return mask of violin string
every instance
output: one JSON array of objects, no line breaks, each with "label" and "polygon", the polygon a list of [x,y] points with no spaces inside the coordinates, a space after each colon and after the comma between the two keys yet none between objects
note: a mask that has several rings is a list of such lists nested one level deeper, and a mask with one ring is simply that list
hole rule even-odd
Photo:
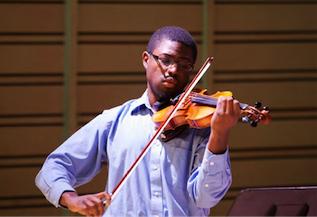
[{"label": "violin string", "polygon": [[194,93],[194,96],[189,96],[191,97],[191,101],[195,103],[198,103],[206,105],[215,106],[217,105],[217,101],[218,101],[216,98],[208,96],[201,95],[198,93]]}]

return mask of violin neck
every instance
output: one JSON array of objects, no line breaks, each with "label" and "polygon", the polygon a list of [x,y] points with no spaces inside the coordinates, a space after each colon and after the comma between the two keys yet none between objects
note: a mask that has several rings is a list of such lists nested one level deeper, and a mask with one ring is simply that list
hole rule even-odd
[{"label": "violin neck", "polygon": [[[216,107],[218,99],[216,98],[214,98],[209,96],[199,95],[195,95],[197,96],[192,96],[191,101],[194,103],[196,103],[209,106]],[[244,110],[250,105],[243,103],[238,103],[240,104],[240,108],[243,110]]]}]

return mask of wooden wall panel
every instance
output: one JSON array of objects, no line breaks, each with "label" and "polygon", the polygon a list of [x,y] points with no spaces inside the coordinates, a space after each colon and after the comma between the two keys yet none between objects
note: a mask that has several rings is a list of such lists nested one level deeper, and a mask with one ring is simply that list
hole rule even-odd
[{"label": "wooden wall panel", "polygon": [[1,141],[0,152],[4,159],[8,159],[5,157],[13,157],[15,161],[17,157],[41,157],[42,159],[48,155],[52,151],[61,143],[63,139],[62,134],[62,123],[61,119],[48,122],[46,127],[42,120],[35,123],[29,123],[29,119],[33,121],[37,118],[27,118],[27,121],[24,117],[20,118],[25,120],[21,123],[15,123],[19,121],[15,121],[13,126],[13,124],[1,123],[0,134]]},{"label": "wooden wall panel", "polygon": [[1,102],[2,102],[0,106],[1,110],[1,114],[38,114],[61,114],[62,110],[62,103],[61,99],[62,95],[62,87],[60,86],[45,84],[45,82],[43,86],[37,86],[36,84],[30,85],[32,86],[22,84],[15,86],[6,86],[0,87],[0,92]]},{"label": "wooden wall panel", "polygon": [[[132,2],[123,4],[119,2],[117,3],[112,2],[108,4],[104,0],[105,4],[89,4],[89,1],[86,1],[80,5],[79,12],[79,20],[80,24],[79,29],[80,32],[88,32],[92,33],[97,32],[134,33],[151,32],[157,28],[164,25],[178,25],[183,26],[192,31],[201,31],[202,26],[201,15],[202,6],[200,1],[192,1],[186,4],[183,0],[173,4],[168,4],[171,2],[158,2],[144,1],[144,3],[138,2],[139,3]],[[181,11],[183,13],[176,13]],[[142,16],[136,16],[136,14],[140,15]]]},{"label": "wooden wall panel", "polygon": [[217,1],[215,13],[216,19],[215,27],[216,31],[233,32],[262,32],[269,31],[267,32],[300,31],[306,31],[308,30],[315,31],[317,16],[316,12],[317,6],[315,1],[310,1],[311,3],[300,1],[255,1]]},{"label": "wooden wall panel", "polygon": [[38,3],[30,1],[10,2],[6,0],[4,4],[1,0],[0,11],[1,16],[0,27],[0,32],[5,33],[15,33],[19,34],[38,33],[43,33],[45,32],[54,33],[58,32],[59,33],[63,32],[64,20],[64,7],[61,1],[56,1],[52,2],[46,1],[38,1]]},{"label": "wooden wall panel", "polygon": [[[69,102],[77,102],[78,127],[86,123],[103,110],[117,105],[127,100],[141,95],[145,87],[145,78],[140,56],[153,30],[162,25],[179,25],[189,29],[199,44],[199,50],[208,49],[208,54],[215,57],[213,70],[208,71],[208,87],[209,91],[222,90],[232,90],[237,99],[250,104],[258,100],[271,107],[273,122],[267,126],[260,126],[255,129],[240,123],[233,131],[231,138],[231,150],[233,178],[233,184],[225,198],[212,211],[212,215],[226,215],[234,199],[242,188],[252,187],[307,185],[317,185],[317,177],[313,167],[316,163],[317,138],[315,133],[317,125],[317,87],[316,83],[317,65],[317,18],[315,1],[280,0],[239,0],[235,1],[225,0],[208,1],[208,10],[203,12],[206,1],[197,0],[187,1],[154,1],[146,0],[138,1],[80,0],[78,6],[77,17],[73,17],[77,25],[77,48],[76,83],[77,96]],[[0,190],[0,213],[4,215],[63,215],[68,214],[65,210],[52,208],[34,185],[34,177],[49,152],[56,148],[63,139],[64,126],[63,111],[64,72],[65,1],[60,0],[12,1],[0,1],[0,172],[2,179]],[[106,168],[92,183],[78,189],[82,193],[102,191],[105,183]],[[207,43],[203,41],[206,28],[210,37]],[[202,61],[203,52],[199,52],[197,68]]]},{"label": "wooden wall panel", "polygon": [[[27,159],[24,163],[20,160],[11,166],[7,166],[9,167],[4,169],[5,163],[2,163],[1,168],[2,179],[1,190],[1,195],[6,197],[11,196],[20,196],[27,195],[29,196],[39,192],[34,183],[34,179],[36,175],[39,170],[41,163],[41,159],[32,159],[32,161],[27,163]],[[10,187],[10,186],[14,186],[14,190]]]},{"label": "wooden wall panel", "polygon": [[0,190],[1,194],[0,201],[0,205],[1,215],[36,215],[36,213],[43,215],[45,214],[52,215],[62,214],[62,211],[54,208],[41,196],[39,190],[35,187],[34,182],[34,178],[37,173],[41,162],[38,160],[33,160],[29,163],[19,161],[19,163],[15,162],[7,167],[6,168],[1,159],[1,165],[0,169],[1,175],[1,185]]},{"label": "wooden wall panel", "polygon": [[62,103],[63,77],[63,58],[64,6],[62,1],[44,1],[0,1],[0,123],[0,172],[1,176],[0,199],[0,215],[62,215],[65,211],[55,208],[46,201],[34,184],[34,178],[46,156],[61,143],[63,134],[63,107]]},{"label": "wooden wall panel", "polygon": [[84,44],[79,46],[79,56],[78,67],[80,72],[137,72],[143,72],[142,57],[142,53],[146,48],[145,43],[141,45],[135,44],[121,44],[117,45],[109,43],[110,44],[104,44],[101,43],[97,44]]},{"label": "wooden wall panel", "polygon": [[316,155],[316,150],[314,156],[306,155],[300,156],[295,156],[275,157],[271,156],[264,158],[260,158],[262,157],[247,159],[249,158],[242,159],[238,161],[232,166],[233,170],[233,176],[237,178],[233,180],[233,188],[237,187],[246,186],[252,187],[261,186],[281,186],[285,185],[290,186],[315,185],[317,178],[317,172],[315,172],[315,166],[317,162]]},{"label": "wooden wall panel", "polygon": [[[31,216],[43,216],[44,214],[54,216],[59,216],[68,215],[68,212],[65,210],[56,208],[50,204],[49,204],[45,201],[42,203],[31,205],[26,205],[22,204],[18,206],[16,205],[17,203],[15,200],[13,205],[3,206],[1,213],[6,216],[21,216],[21,214],[26,213]],[[33,199],[27,198],[21,198],[21,201],[24,202],[28,201],[28,203],[32,203],[30,202],[33,201]]]},{"label": "wooden wall panel", "polygon": [[134,84],[130,80],[126,85],[122,84],[116,85],[104,83],[104,84],[81,85],[79,88],[80,97],[79,98],[79,113],[89,114],[95,112],[99,113],[106,109],[119,105],[128,100],[135,98],[142,95],[145,89],[144,81],[142,80]]},{"label": "wooden wall panel", "polygon": [[0,54],[1,62],[0,71],[3,73],[28,73],[32,74],[37,73],[61,73],[63,69],[63,48],[60,42],[50,44],[47,42],[49,44],[35,44],[27,44],[30,42],[26,42],[14,41],[15,45],[5,45],[0,44]]},{"label": "wooden wall panel", "polygon": [[[278,119],[278,117],[272,116],[275,118],[269,126],[263,126],[259,125],[257,128],[253,128],[244,123],[239,123],[237,127],[232,131],[231,139],[231,148],[232,152],[240,150],[247,152],[248,151],[256,151],[260,154],[266,150],[267,151],[275,152],[279,149],[283,148],[285,152],[295,149],[296,150],[301,148],[306,149],[311,146],[314,147],[314,142],[317,138],[316,132],[316,120],[308,116],[307,118],[293,115],[288,117]],[[304,130],[298,130],[300,129],[306,129]]]},{"label": "wooden wall panel", "polygon": [[242,70],[240,69],[249,70],[260,69],[264,70],[273,69],[311,69],[316,67],[316,43],[314,42],[296,43],[292,44],[285,42],[275,43],[273,44],[268,42],[262,43],[244,43],[239,41],[235,43],[218,43],[215,47],[215,56],[220,60],[216,62],[217,69],[222,70]]}]

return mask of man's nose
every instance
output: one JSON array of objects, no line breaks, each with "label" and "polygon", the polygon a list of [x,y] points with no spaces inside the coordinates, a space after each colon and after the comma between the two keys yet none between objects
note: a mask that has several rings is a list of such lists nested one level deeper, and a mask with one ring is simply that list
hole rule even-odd
[{"label": "man's nose", "polygon": [[179,69],[179,67],[177,63],[172,63],[174,64],[169,65],[168,69],[168,73],[172,75],[175,75]]}]

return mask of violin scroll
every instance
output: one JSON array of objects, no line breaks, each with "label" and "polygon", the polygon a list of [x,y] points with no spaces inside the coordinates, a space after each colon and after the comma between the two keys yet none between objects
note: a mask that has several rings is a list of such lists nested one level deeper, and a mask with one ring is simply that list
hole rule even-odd
[{"label": "violin scroll", "polygon": [[254,106],[249,106],[247,105],[242,111],[242,122],[251,124],[250,125],[250,126],[255,127],[260,123],[264,125],[266,125],[270,123],[271,119],[272,119],[270,114],[268,113],[270,112],[268,107],[262,107],[262,103],[260,102],[256,102]]}]

